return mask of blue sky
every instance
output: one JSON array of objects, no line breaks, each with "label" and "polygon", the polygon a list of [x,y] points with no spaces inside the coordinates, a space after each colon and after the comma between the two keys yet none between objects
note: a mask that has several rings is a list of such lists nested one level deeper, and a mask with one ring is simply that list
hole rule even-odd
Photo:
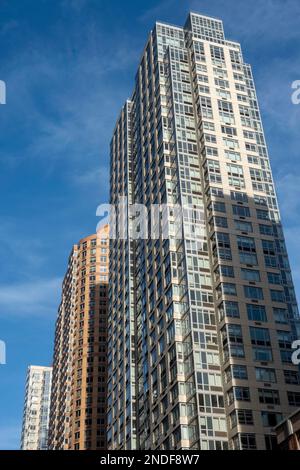
[{"label": "blue sky", "polygon": [[0,367],[0,449],[11,449],[19,447],[26,368],[28,364],[51,364],[54,325],[60,293],[60,285],[72,244],[95,230],[97,219],[95,215],[96,206],[108,200],[109,142],[119,108],[131,93],[136,67],[149,31],[157,19],[182,26],[189,10],[223,18],[226,37],[242,42],[244,57],[253,67],[279,199],[296,288],[300,292],[300,181],[299,142],[300,107],[291,104],[291,83],[300,78],[300,2],[296,0],[257,0],[253,2],[237,0],[165,0],[161,1],[53,0],[0,0],[0,78],[7,84],[7,104],[0,107],[0,191],[1,195],[0,256],[2,268],[0,272],[0,338],[7,344],[7,365]]}]

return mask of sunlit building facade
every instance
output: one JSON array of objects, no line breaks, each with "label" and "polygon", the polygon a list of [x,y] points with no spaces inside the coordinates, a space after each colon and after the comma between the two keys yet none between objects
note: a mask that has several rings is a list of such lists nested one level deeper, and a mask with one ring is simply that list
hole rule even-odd
[{"label": "sunlit building facade", "polygon": [[[121,111],[111,142],[111,170],[110,203],[116,205],[121,196],[127,196],[129,203],[145,205],[148,218],[144,227],[138,223],[142,209],[128,213],[128,227],[120,224],[119,205],[116,210],[115,227],[126,241],[117,236],[110,241],[114,254],[111,263],[109,323],[108,406],[108,449],[272,449],[276,442],[275,425],[300,405],[299,369],[291,363],[291,343],[296,338],[299,316],[265,139],[250,65],[244,62],[240,45],[225,38],[222,21],[191,12],[183,28],[161,23],[156,24],[147,41],[136,75],[134,92]],[[154,205],[167,205],[168,209],[163,224],[167,223],[169,236],[165,235],[151,209]],[[176,206],[189,208],[183,212],[182,237],[177,237]],[[134,226],[140,234],[140,240],[132,240],[130,229]],[[150,229],[157,231],[158,236],[149,237]]]}]

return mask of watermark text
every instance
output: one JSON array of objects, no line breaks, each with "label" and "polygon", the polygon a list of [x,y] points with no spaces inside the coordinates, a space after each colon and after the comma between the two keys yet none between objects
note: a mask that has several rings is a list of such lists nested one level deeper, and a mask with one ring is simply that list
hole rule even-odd
[{"label": "watermark text", "polygon": [[5,365],[6,363],[6,345],[4,341],[0,340],[0,365]]},{"label": "watermark text", "polygon": [[0,80],[0,105],[2,105],[6,104],[6,83],[2,80]]}]

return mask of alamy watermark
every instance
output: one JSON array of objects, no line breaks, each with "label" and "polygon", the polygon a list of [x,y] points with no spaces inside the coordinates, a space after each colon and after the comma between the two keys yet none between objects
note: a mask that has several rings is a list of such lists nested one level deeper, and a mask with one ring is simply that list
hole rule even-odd
[{"label": "alamy watermark", "polygon": [[4,341],[0,340],[0,365],[5,365],[6,363],[6,345]]},{"label": "alamy watermark", "polygon": [[[117,205],[107,204],[102,204],[97,207],[96,213],[101,219],[97,226],[96,231],[99,237],[105,236],[113,240],[145,240],[150,239],[155,240],[159,238],[165,239],[180,240],[184,239],[189,241],[191,247],[194,243],[194,248],[201,249],[206,239],[206,229],[204,213],[204,209],[196,205],[160,204],[153,204],[148,207],[142,204],[130,204],[126,196],[119,196]],[[296,351],[292,352],[291,360],[294,365],[300,365],[300,339],[292,342],[292,349]],[[109,224],[109,230],[107,234],[100,229]],[[300,101],[300,88],[299,90],[299,103]]]},{"label": "alamy watermark", "polygon": [[295,365],[299,365],[300,363],[300,340],[295,340],[292,344],[292,349],[295,350],[292,355],[292,363]]},{"label": "alamy watermark", "polygon": [[206,225],[204,213],[204,208],[192,204],[188,205],[170,204],[152,204],[148,207],[143,204],[129,204],[126,196],[119,196],[117,204],[102,204],[98,206],[96,213],[101,219],[96,228],[98,234],[107,223],[109,226],[109,232],[108,237],[113,240],[156,240],[160,238],[164,239],[180,240],[185,239],[201,248],[206,239]]},{"label": "alamy watermark", "polygon": [[6,103],[6,83],[2,80],[0,80],[0,105],[5,105]]},{"label": "alamy watermark", "polygon": [[292,103],[296,105],[300,104],[300,80],[296,80],[292,83],[291,87],[294,91],[295,90],[292,94],[291,99]]},{"label": "alamy watermark", "polygon": [[[4,81],[2,80],[0,80],[0,105],[2,105],[6,104],[6,85]],[[5,365],[6,363],[6,345],[4,341],[0,340],[0,365]]]}]

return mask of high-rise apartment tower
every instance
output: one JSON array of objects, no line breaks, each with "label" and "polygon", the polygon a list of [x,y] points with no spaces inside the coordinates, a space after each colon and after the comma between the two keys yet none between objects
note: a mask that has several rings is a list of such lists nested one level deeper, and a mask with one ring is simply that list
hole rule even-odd
[{"label": "high-rise apartment tower", "polygon": [[26,381],[25,398],[21,443],[21,450],[47,450],[48,446],[49,413],[50,409],[50,399],[51,387],[52,367],[36,366],[32,365],[28,367]]},{"label": "high-rise apartment tower", "polygon": [[[297,337],[298,311],[266,144],[250,65],[244,62],[240,45],[225,38],[222,21],[190,12],[184,28],[157,22],[149,35],[137,72],[132,96],[123,107],[115,128],[111,144],[110,203],[116,206],[114,221],[115,237],[112,230],[110,269],[108,419],[108,448],[113,449],[271,449],[276,441],[274,426],[300,405],[299,369],[291,362],[291,343]],[[183,209],[182,237],[178,236],[178,207]],[[129,198],[127,202],[142,205],[133,210],[125,204],[121,196]],[[161,205],[160,220],[157,216],[157,205]],[[140,216],[145,213],[146,223]]]},{"label": "high-rise apartment tower", "polygon": [[53,366],[53,382],[51,396],[49,443],[50,449],[79,450],[97,450],[106,448],[106,442],[107,350],[107,312],[108,268],[109,256],[108,227],[104,226],[97,234],[84,238],[73,248],[69,258],[68,268],[62,285],[62,298],[58,313],[56,327]]}]

